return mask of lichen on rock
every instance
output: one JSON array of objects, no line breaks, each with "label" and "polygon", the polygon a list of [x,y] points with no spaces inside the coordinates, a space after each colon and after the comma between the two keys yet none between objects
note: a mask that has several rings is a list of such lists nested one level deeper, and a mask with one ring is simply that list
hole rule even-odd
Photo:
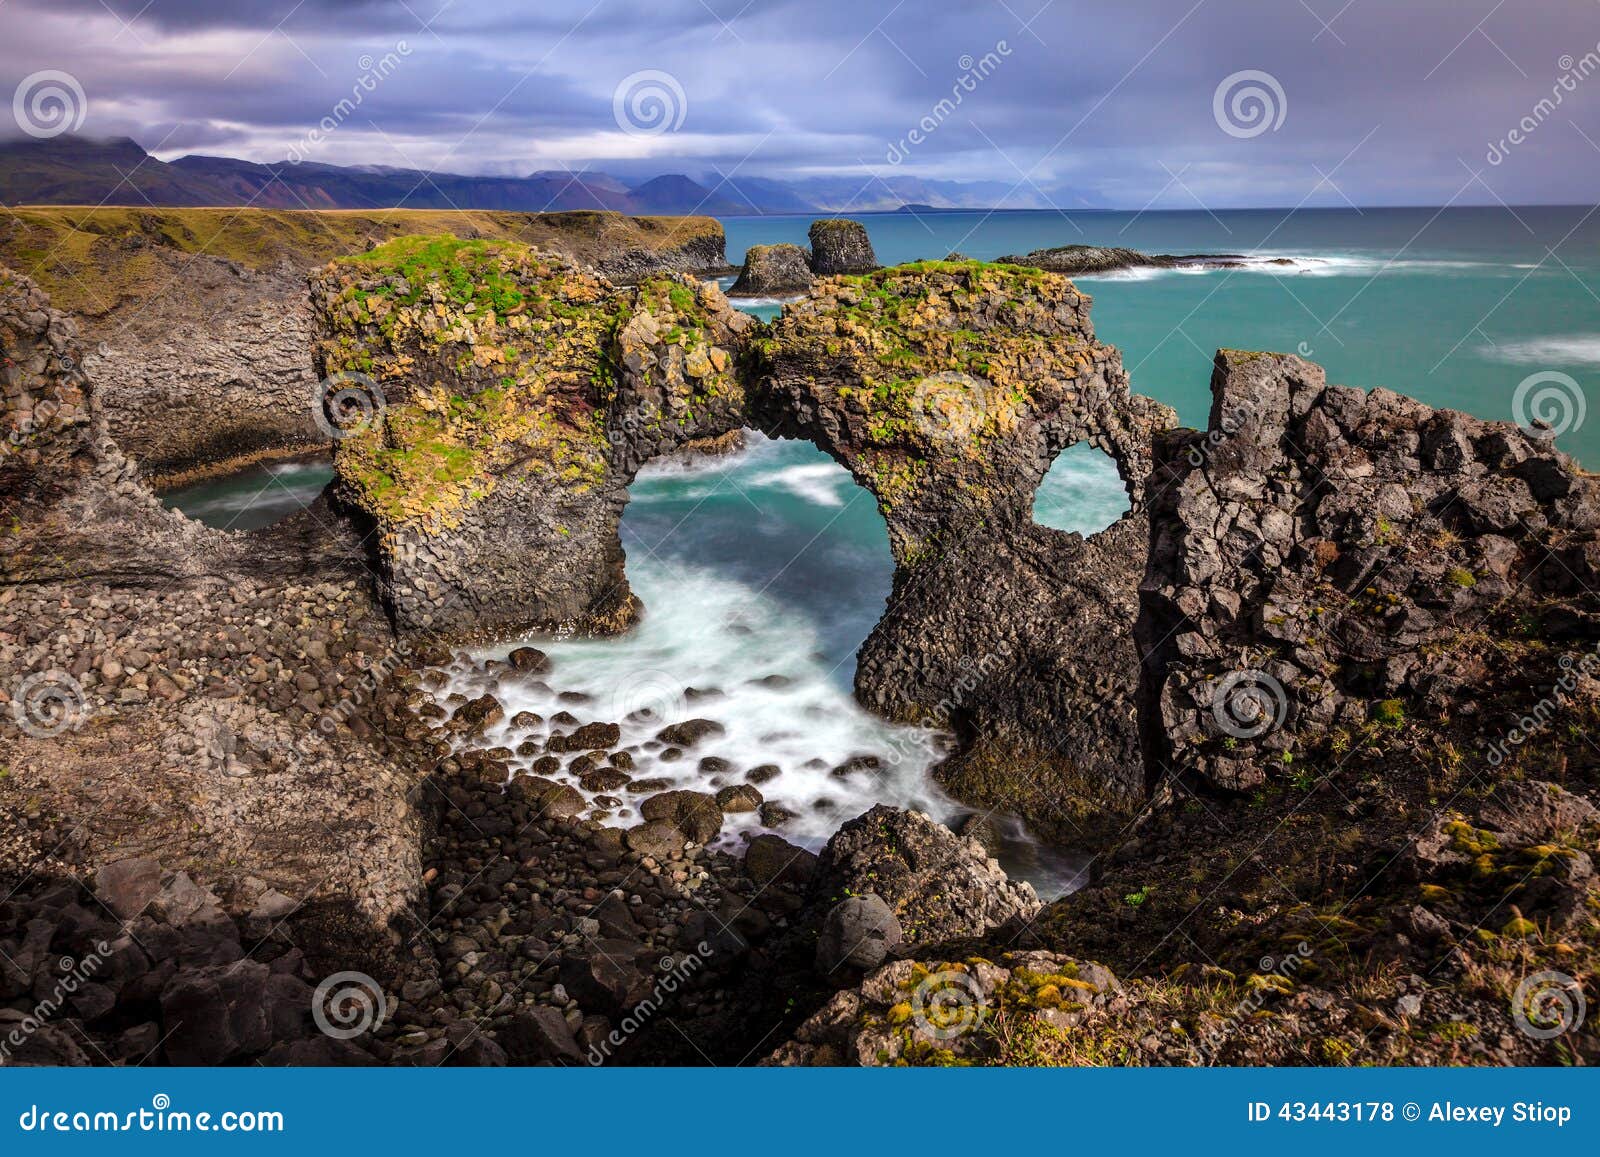
[{"label": "lichen on rock", "polygon": [[358,421],[336,441],[339,498],[374,523],[385,597],[401,627],[455,636],[499,634],[537,626],[607,632],[627,626],[635,610],[623,571],[617,524],[632,474],[649,457],[738,428],[743,398],[732,375],[735,337],[751,322],[731,310],[716,289],[681,275],[663,275],[620,289],[588,268],[519,243],[407,237],[330,265],[312,280],[320,331],[316,358],[332,394],[343,388],[371,392],[355,406]]}]

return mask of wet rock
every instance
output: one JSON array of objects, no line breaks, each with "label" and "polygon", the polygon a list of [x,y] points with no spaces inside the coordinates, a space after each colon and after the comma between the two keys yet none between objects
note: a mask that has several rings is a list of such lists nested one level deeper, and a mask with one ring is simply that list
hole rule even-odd
[{"label": "wet rock", "polygon": [[681,854],[688,839],[674,824],[663,820],[652,820],[626,830],[624,837],[628,847],[636,853],[663,861]]},{"label": "wet rock", "polygon": [[831,905],[842,897],[873,892],[889,905],[910,943],[932,943],[964,936],[978,936],[1015,919],[1027,919],[1039,910],[1039,902],[1030,884],[1010,881],[996,862],[976,842],[959,836],[922,814],[879,805],[841,827],[821,854],[811,893],[814,904]]},{"label": "wet rock", "polygon": [[559,752],[604,750],[615,746],[620,740],[620,728],[619,724],[594,722],[581,726],[566,736],[552,736],[548,742],[549,750]]},{"label": "wet rock", "polygon": [[507,659],[512,668],[519,673],[532,674],[542,673],[549,670],[551,665],[549,658],[544,652],[532,647],[517,647],[510,652]]},{"label": "wet rock", "polygon": [[741,813],[757,811],[764,801],[761,792],[751,785],[731,785],[722,788],[715,795],[716,804],[726,813]]},{"label": "wet rock", "polygon": [[658,820],[670,823],[695,843],[707,844],[720,833],[723,821],[723,811],[715,797],[707,793],[688,790],[676,790],[661,793],[644,800],[640,807],[641,814],[648,820]]},{"label": "wet rock", "polygon": [[726,735],[726,726],[714,720],[697,718],[667,726],[657,733],[655,738],[662,743],[681,748],[691,748],[704,739]]},{"label": "wet rock", "polygon": [[786,885],[803,888],[809,884],[816,870],[818,856],[775,835],[763,834],[751,839],[746,851],[744,862],[745,871],[756,884],[763,887],[769,884]]}]

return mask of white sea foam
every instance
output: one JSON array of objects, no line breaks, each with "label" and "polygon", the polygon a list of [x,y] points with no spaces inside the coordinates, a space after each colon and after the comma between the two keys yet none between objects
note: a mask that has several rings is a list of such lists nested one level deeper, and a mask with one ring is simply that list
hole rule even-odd
[{"label": "white sea foam", "polygon": [[[1486,267],[1488,263],[1465,261],[1430,259],[1409,259],[1378,254],[1305,254],[1293,252],[1260,251],[1239,257],[1238,263],[1227,266],[1186,265],[1168,268],[1141,267],[1096,274],[1075,275],[1074,280],[1148,281],[1181,276],[1206,276],[1228,274],[1264,274],[1275,277],[1371,277],[1388,274],[1435,273]],[[1281,264],[1286,259],[1293,264]]]},{"label": "white sea foam", "polygon": [[1600,364],[1600,333],[1555,335],[1479,347],[1483,355],[1492,359],[1518,364],[1548,366]]},{"label": "white sea foam", "polygon": [[840,468],[831,462],[788,466],[777,470],[754,475],[750,480],[753,485],[781,488],[818,506],[839,507],[845,504],[845,488],[854,484]]},{"label": "white sea foam", "polygon": [[1107,528],[1129,509],[1128,496],[1114,463],[1107,455],[1083,443],[1064,450],[1047,474],[1035,497],[1033,517],[1039,525],[1090,535]]},{"label": "white sea foam", "polygon": [[[623,639],[534,641],[552,660],[551,670],[530,679],[481,662],[506,655],[509,645],[452,664],[440,698],[493,691],[505,707],[506,720],[489,731],[481,743],[509,747],[573,729],[548,722],[559,712],[568,711],[580,722],[616,722],[623,728],[619,747],[633,755],[635,779],[665,779],[667,787],[706,790],[743,782],[751,767],[777,765],[781,774],[759,787],[766,798],[797,813],[782,835],[818,848],[841,823],[880,802],[918,808],[945,819],[958,810],[926,774],[945,748],[943,737],[928,729],[888,724],[864,712],[831,675],[812,625],[750,588],[701,567],[664,566],[647,557],[630,564],[630,579],[648,609],[637,627]],[[693,718],[712,719],[726,728],[673,760],[655,737],[664,726]],[[721,842],[736,846],[741,834],[762,831],[755,813],[728,815]],[[624,803],[604,818],[625,826],[637,823],[640,796],[617,790]],[[875,757],[882,767],[835,776],[832,770],[860,756]],[[534,727],[513,727],[510,721],[519,711],[534,711],[547,721]],[[728,761],[725,772],[699,768],[705,756]],[[582,789],[565,768],[551,778]],[[515,758],[514,771],[526,771],[535,757]],[[576,754],[560,757],[570,766]]]}]

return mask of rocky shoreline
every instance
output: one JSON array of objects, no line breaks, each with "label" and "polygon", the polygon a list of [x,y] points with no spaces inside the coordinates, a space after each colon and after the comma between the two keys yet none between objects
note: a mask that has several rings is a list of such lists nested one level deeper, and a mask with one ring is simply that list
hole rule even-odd
[{"label": "rocky shoreline", "polygon": [[[1580,741],[1600,715],[1600,503],[1595,482],[1534,432],[1327,384],[1317,366],[1281,354],[1219,353],[1208,430],[1176,431],[1170,411],[1131,392],[1117,352],[1094,338],[1086,298],[1057,273],[951,261],[826,276],[770,327],[733,312],[713,287],[667,274],[622,287],[582,262],[511,242],[426,238],[380,245],[321,271],[307,307],[324,373],[365,374],[384,400],[337,439],[334,498],[259,533],[223,535],[162,510],[123,451],[76,326],[19,274],[0,280],[7,440],[1,463],[1,690],[0,1055],[6,1063],[801,1064],[1594,1063],[1600,1043],[1589,1024],[1530,1034],[1529,976],[1592,983],[1600,938],[1600,760]],[[844,824],[819,856],[763,833],[734,855],[713,845],[728,813],[768,803],[753,774],[711,795],[635,778],[613,719],[510,719],[494,697],[439,694],[460,640],[563,624],[618,630],[632,614],[614,520],[642,463],[747,428],[815,441],[879,499],[896,563],[895,596],[862,654],[857,697],[882,714],[951,730],[960,749],[940,774],[958,796],[1095,855],[1088,888],[1043,906],[971,840],[914,813],[879,807]],[[1056,453],[1082,440],[1114,455],[1135,509],[1089,541],[1032,525],[1031,496]],[[655,741],[693,755],[702,722],[665,719]],[[591,795],[637,800],[640,825],[608,827]],[[544,657],[532,647],[507,654],[506,671],[537,680]],[[516,748],[486,736],[502,721],[520,729]]]}]

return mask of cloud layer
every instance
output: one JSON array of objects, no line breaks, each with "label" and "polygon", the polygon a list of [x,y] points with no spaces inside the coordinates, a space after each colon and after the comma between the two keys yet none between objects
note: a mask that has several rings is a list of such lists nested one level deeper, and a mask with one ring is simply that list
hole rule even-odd
[{"label": "cloud layer", "polygon": [[[1590,202],[1600,186],[1600,5],[1593,0],[1284,0],[1127,0],[1115,6],[1054,0],[586,0],[529,4],[496,0],[14,0],[0,9],[0,84],[7,93],[44,68],[71,74],[84,90],[84,133],[131,136],[164,158],[198,151],[277,161],[294,151],[318,161],[506,174],[569,167],[642,174],[676,170],[702,176],[908,175],[1007,182],[1025,202],[1082,198],[1121,207]],[[630,76],[637,101],[617,95]]]}]

